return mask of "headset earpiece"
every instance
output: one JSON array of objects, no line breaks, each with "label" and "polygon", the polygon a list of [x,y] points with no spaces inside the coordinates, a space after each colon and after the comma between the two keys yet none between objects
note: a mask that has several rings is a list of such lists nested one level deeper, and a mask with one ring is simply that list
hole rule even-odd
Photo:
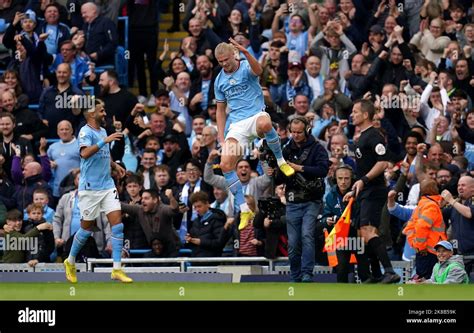
[{"label": "headset earpiece", "polygon": [[310,136],[311,132],[311,125],[305,117],[301,116],[295,116],[290,122],[290,128],[291,130],[291,125],[295,120],[299,121],[303,123],[305,127],[304,134],[305,132],[305,137],[307,138]]}]

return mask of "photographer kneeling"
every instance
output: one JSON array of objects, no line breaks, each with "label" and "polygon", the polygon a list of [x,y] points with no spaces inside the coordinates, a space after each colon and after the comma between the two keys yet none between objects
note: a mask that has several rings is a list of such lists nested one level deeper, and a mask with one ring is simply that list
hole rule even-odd
[{"label": "photographer kneeling", "polygon": [[312,282],[315,259],[315,241],[314,237],[317,217],[320,213],[322,205],[321,201],[324,194],[324,177],[328,174],[329,163],[328,154],[322,145],[318,143],[311,134],[311,127],[305,117],[295,117],[290,123],[290,131],[292,138],[283,149],[283,156],[296,171],[295,175],[288,178],[280,174],[278,183],[286,183],[286,199],[287,203],[286,216],[288,239],[288,252],[290,264],[290,274],[292,282]]}]

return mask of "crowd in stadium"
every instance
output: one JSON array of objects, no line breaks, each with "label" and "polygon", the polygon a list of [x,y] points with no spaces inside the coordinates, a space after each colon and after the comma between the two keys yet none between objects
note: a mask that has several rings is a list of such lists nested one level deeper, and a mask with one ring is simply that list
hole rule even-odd
[{"label": "crowd in stadium", "polygon": [[[128,170],[124,179],[113,173],[122,206],[125,240],[123,256],[163,258],[181,255],[201,257],[239,256],[276,258],[295,250],[312,264],[328,265],[328,253],[322,251],[327,237],[348,204],[344,197],[359,179],[356,145],[363,132],[354,122],[354,106],[361,100],[370,100],[376,109],[371,124],[383,138],[384,144],[374,152],[385,157],[383,208],[377,233],[390,260],[417,260],[415,282],[430,281],[434,266],[439,271],[440,248],[466,257],[449,257],[470,274],[474,255],[474,7],[472,1],[460,0],[189,0],[177,1],[147,0],[107,1],[1,0],[0,13],[0,165],[0,237],[39,237],[40,251],[3,251],[3,263],[59,262],[68,256],[74,235],[81,225],[77,193],[80,159],[78,132],[85,123],[83,111],[92,95],[105,103],[107,133],[122,132],[123,139],[110,144],[112,159]],[[321,193],[300,200],[319,202],[296,245],[288,243],[287,219],[297,216],[284,207],[292,198],[291,186],[263,153],[258,139],[245,149],[235,168],[252,215],[243,218],[235,213],[234,198],[227,185],[220,164],[221,146],[216,119],[218,99],[214,84],[221,69],[214,53],[218,43],[228,42],[231,37],[258,61],[263,71],[259,77],[266,109],[278,134],[284,154],[292,154],[298,132],[289,125],[301,126],[302,140],[321,145],[311,171],[292,164],[297,174],[317,173],[324,186]],[[111,227],[102,213],[77,261],[90,257],[111,257]],[[160,14],[173,12],[173,25],[167,32],[188,31],[176,53],[159,34]],[[349,270],[349,254],[338,251],[338,281],[346,283]],[[259,202],[273,193],[283,204],[277,213]],[[379,261],[372,261],[372,282],[382,281]],[[121,26],[117,16],[128,16],[128,32]],[[438,240],[449,240],[455,246],[439,245]],[[124,33],[128,38],[128,49],[124,49]],[[158,54],[158,44],[163,45],[163,52]],[[130,92],[137,85],[138,95]]]}]

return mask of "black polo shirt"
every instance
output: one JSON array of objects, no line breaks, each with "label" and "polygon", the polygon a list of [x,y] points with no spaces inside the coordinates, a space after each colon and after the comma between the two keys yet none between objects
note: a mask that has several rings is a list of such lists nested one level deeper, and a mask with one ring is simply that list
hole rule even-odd
[{"label": "black polo shirt", "polygon": [[[359,179],[366,175],[378,161],[387,161],[387,151],[384,138],[380,131],[372,126],[361,132],[359,140],[355,145],[355,154],[357,166],[356,174],[358,179]],[[370,181],[364,188],[371,186],[385,186],[384,172],[382,173]]]}]

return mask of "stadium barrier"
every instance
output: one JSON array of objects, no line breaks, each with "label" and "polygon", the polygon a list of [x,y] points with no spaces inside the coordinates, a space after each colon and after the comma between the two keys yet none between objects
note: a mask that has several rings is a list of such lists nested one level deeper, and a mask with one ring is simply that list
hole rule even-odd
[{"label": "stadium barrier", "polygon": [[25,263],[26,264],[0,264],[0,273],[13,272],[34,272],[34,267],[32,267]]},{"label": "stadium barrier", "polygon": [[[172,270],[168,271],[162,267],[146,267],[146,272],[150,272],[155,268],[157,273],[164,271],[168,272],[193,273],[201,274],[204,273],[218,273],[231,270],[234,269],[229,264],[237,264],[234,268],[236,272],[243,269],[252,272],[252,266],[248,262],[261,263],[256,265],[262,268],[260,274],[270,274],[285,275],[289,274],[290,270],[289,266],[285,265],[283,266],[275,265],[275,263],[288,261],[288,257],[281,257],[273,259],[269,259],[264,257],[225,257],[199,258],[179,257],[177,258],[132,258],[122,259],[123,264],[168,264],[172,263],[179,264],[179,267],[166,267]],[[411,278],[414,268],[414,261],[392,261],[393,268],[401,277],[401,283],[405,283]],[[103,259],[89,258],[87,264],[87,271],[92,272],[105,272],[104,268],[94,266],[113,263],[112,259]],[[315,266],[313,272],[315,275],[324,274],[333,274],[333,268],[326,266]],[[193,266],[193,264],[201,264],[203,263],[217,263],[213,266],[209,265],[205,266]],[[126,267],[127,272],[134,272],[134,269],[140,267]],[[268,266],[260,264],[268,262]],[[108,273],[111,268],[106,268]],[[240,264],[244,263],[244,265],[237,265]]]},{"label": "stadium barrier", "polygon": [[[284,261],[288,261],[288,257],[281,257],[273,259],[269,259],[264,257],[221,257],[199,258],[179,257],[177,258],[128,258],[122,259],[122,263],[127,264],[154,264],[178,263],[180,266],[180,272],[187,272],[187,270],[192,264],[209,263],[222,263],[226,264],[233,263],[246,263],[247,266],[249,262],[263,262],[268,263],[268,272],[274,272],[275,262]],[[87,271],[91,272],[95,271],[94,266],[104,264],[112,264],[113,260],[109,258],[105,259],[89,258],[87,262]]]},{"label": "stadium barrier", "polygon": [[[34,268],[34,272],[64,272],[64,265],[61,263],[38,263]],[[87,265],[84,263],[76,263],[76,271],[79,272],[86,272],[87,270]]]},{"label": "stadium barrier", "polygon": [[[23,264],[16,264],[2,263],[0,266],[0,273],[15,272],[49,272],[47,273],[54,272],[64,272],[64,267],[62,263],[38,263],[36,266],[32,267],[25,263]],[[87,272],[87,265],[84,263],[76,263],[76,272]]]}]

